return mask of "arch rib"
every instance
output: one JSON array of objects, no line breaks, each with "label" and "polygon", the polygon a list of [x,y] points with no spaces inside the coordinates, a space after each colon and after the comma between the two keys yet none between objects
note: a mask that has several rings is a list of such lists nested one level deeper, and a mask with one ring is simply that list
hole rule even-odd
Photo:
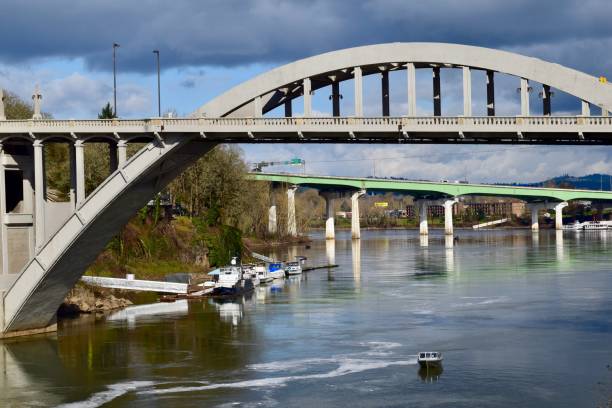
[{"label": "arch rib", "polygon": [[[598,78],[576,70],[556,64],[510,52],[480,47],[445,43],[391,43],[352,48],[331,52],[307,58],[273,69],[235,87],[199,108],[193,115],[213,117],[232,116],[250,116],[253,102],[258,96],[269,100],[276,90],[290,85],[337,72],[344,72],[341,79],[353,78],[353,68],[362,67],[363,75],[370,74],[374,71],[366,72],[366,67],[375,67],[386,64],[395,65],[401,64],[401,68],[410,70],[413,64],[417,67],[429,67],[431,64],[484,70],[488,72],[498,72],[545,84],[602,108],[606,111],[612,107],[612,88],[610,84],[600,83]],[[313,83],[312,90],[326,85],[324,81],[317,86]],[[311,98],[306,94],[305,98],[308,102]],[[298,97],[299,92],[291,96]]]}]

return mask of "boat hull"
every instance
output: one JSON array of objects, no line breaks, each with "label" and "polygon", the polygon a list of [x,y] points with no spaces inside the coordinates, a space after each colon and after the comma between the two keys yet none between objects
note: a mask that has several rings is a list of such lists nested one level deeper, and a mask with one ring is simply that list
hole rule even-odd
[{"label": "boat hull", "polygon": [[249,279],[245,280],[242,280],[232,287],[220,286],[214,288],[212,294],[214,296],[221,296],[225,297],[230,296],[236,296],[244,294],[253,291],[254,287],[253,282]]}]

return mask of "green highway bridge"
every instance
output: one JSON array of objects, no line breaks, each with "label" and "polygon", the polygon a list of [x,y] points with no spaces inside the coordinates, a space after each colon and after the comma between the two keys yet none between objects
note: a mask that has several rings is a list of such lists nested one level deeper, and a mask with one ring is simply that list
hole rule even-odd
[{"label": "green highway bridge", "polygon": [[[419,213],[421,235],[428,235],[427,210],[429,205],[440,205],[444,207],[445,221],[445,234],[453,235],[452,209],[460,197],[469,196],[489,196],[515,198],[525,201],[531,212],[533,230],[538,231],[538,211],[545,209],[555,209],[556,230],[562,229],[562,209],[567,206],[569,200],[580,200],[612,202],[612,192],[604,191],[524,187],[495,185],[382,179],[271,173],[254,173],[248,175],[254,180],[288,184],[288,231],[296,235],[294,194],[296,186],[308,187],[318,189],[326,201],[327,218],[326,225],[326,238],[334,239],[334,223],[333,200],[344,194],[350,194],[352,207],[352,238],[360,238],[358,198],[368,192],[390,192],[406,194],[413,197]],[[269,213],[269,231],[276,232],[276,206],[272,203]]]}]

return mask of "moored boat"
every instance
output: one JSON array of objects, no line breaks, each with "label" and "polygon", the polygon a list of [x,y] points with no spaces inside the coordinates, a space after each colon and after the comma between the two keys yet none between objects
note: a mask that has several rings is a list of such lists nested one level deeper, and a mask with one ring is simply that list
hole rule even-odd
[{"label": "moored boat", "polygon": [[302,273],[302,270],[300,262],[287,262],[285,267],[285,271],[287,275],[297,275]]},{"label": "moored boat", "polygon": [[277,279],[284,278],[285,276],[285,271],[282,266],[283,265],[279,262],[274,262],[276,263],[270,263],[268,266],[268,270],[269,274],[273,279]]},{"label": "moored boat", "polygon": [[271,282],[274,278],[275,277],[271,276],[268,270],[265,265],[257,265],[255,268],[256,273],[257,271],[257,276],[261,283],[266,283]]},{"label": "moored boat", "polygon": [[250,277],[244,277],[241,266],[236,265],[229,266],[220,268],[217,282],[212,293],[215,296],[233,296],[238,295],[252,291],[254,287],[253,283]]}]

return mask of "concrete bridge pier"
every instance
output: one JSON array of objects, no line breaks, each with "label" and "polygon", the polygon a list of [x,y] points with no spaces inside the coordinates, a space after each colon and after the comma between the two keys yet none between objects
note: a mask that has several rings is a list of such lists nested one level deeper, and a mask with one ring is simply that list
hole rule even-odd
[{"label": "concrete bridge pier", "polygon": [[268,213],[268,233],[271,235],[275,235],[277,232],[277,208],[276,203],[275,196],[273,192],[271,192],[270,197],[270,205]]},{"label": "concrete bridge pier", "polygon": [[555,206],[551,206],[547,201],[543,203],[533,203],[527,204],[527,208],[531,211],[531,228],[533,232],[539,232],[539,211],[543,209],[551,208],[555,208]]},{"label": "concrete bridge pier", "polygon": [[359,190],[361,191],[354,192],[351,196],[351,225],[352,239],[360,239],[360,222],[359,201],[359,197],[366,194],[366,190]]},{"label": "concrete bridge pier", "polygon": [[319,194],[325,199],[326,207],[325,239],[330,240],[335,239],[334,211],[334,199],[338,197],[338,193],[325,191],[319,192]]},{"label": "concrete bridge pier", "polygon": [[453,225],[453,206],[458,200],[455,198],[451,199],[445,200],[443,202],[444,211],[445,227],[445,235],[449,235],[452,236],[454,232]]},{"label": "concrete bridge pier", "polygon": [[567,207],[569,203],[565,202],[560,202],[562,203],[559,203],[554,206],[555,214],[555,229],[559,231],[563,229],[562,212],[563,208]]},{"label": "concrete bridge pier", "polygon": [[535,232],[539,231],[539,226],[538,217],[539,211],[542,207],[542,204],[538,203],[534,203],[532,204],[528,204],[527,207],[530,210],[531,214],[531,230]]},{"label": "concrete bridge pier", "polygon": [[297,237],[297,227],[295,207],[295,193],[298,187],[294,185],[289,187],[287,191],[287,207],[288,211],[287,224],[287,231],[289,236]]},{"label": "concrete bridge pier", "polygon": [[427,218],[428,206],[428,200],[416,200],[415,203],[418,209],[419,217],[419,229],[420,235],[424,236],[428,235],[428,222]]}]

